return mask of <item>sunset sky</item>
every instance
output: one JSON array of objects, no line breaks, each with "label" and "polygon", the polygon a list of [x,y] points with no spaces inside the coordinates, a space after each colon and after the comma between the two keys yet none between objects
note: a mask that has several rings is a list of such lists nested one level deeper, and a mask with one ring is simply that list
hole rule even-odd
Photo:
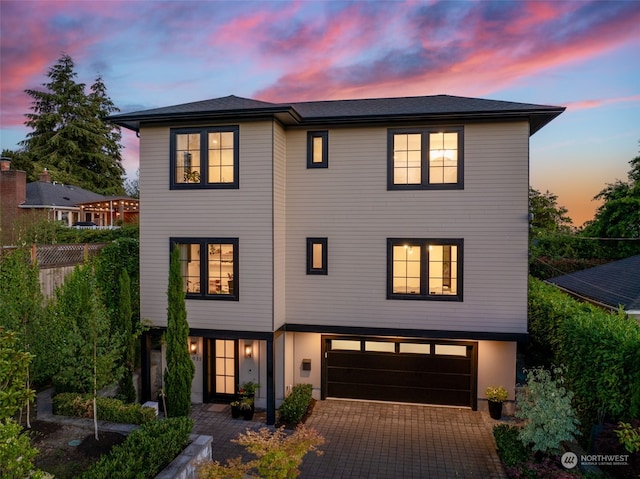
[{"label": "sunset sky", "polygon": [[[79,82],[90,84],[101,74],[113,102],[124,112],[203,100],[232,94],[272,102],[408,96],[443,94],[563,106],[568,110],[531,138],[531,186],[556,194],[577,226],[590,219],[597,205],[592,199],[607,183],[626,179],[630,160],[639,154],[640,128],[640,1],[356,1],[184,1],[138,0],[68,1],[0,0],[0,148],[14,150],[28,131],[23,125],[31,100],[24,89],[41,89],[48,70],[64,52],[74,59]],[[138,141],[134,134],[124,131],[124,163],[130,177],[137,171]]]}]

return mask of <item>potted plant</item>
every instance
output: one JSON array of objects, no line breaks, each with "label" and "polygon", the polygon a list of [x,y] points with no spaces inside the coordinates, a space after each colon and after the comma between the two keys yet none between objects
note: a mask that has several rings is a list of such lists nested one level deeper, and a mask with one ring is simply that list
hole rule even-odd
[{"label": "potted plant", "polygon": [[245,397],[249,397],[254,398],[256,391],[261,385],[252,381],[248,381],[240,385],[238,391],[238,396],[241,398]]},{"label": "potted plant", "polygon": [[239,407],[240,413],[245,420],[252,420],[255,410],[254,401],[253,397],[243,397],[239,402]]},{"label": "potted plant", "polygon": [[494,419],[500,419],[502,415],[502,410],[503,402],[507,399],[508,395],[507,391],[504,387],[500,386],[489,386],[486,390],[486,395],[488,402],[490,417]]},{"label": "potted plant", "polygon": [[233,401],[230,403],[231,409],[232,418],[236,419],[240,417],[241,413],[240,405],[240,401],[236,400],[237,401]]}]

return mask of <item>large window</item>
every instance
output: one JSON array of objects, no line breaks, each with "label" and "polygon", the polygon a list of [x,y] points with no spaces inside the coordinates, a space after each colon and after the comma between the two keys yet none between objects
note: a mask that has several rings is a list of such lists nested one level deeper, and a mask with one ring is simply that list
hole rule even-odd
[{"label": "large window", "polygon": [[307,168],[328,168],[328,131],[311,131],[307,133]]},{"label": "large window", "polygon": [[180,249],[181,270],[184,283],[184,289],[187,298],[198,299],[217,299],[238,300],[238,238],[171,238],[171,245]]},{"label": "large window", "polygon": [[463,189],[463,128],[450,128],[445,130],[427,129],[392,129],[388,131],[388,189]]},{"label": "large window", "polygon": [[388,276],[387,299],[426,299],[462,301],[462,271],[463,239],[388,239]]},{"label": "large window", "polygon": [[239,158],[239,144],[238,135],[239,129],[236,125],[227,127],[178,129],[171,129],[170,149],[171,177],[170,183],[171,189],[196,188],[238,188]]}]

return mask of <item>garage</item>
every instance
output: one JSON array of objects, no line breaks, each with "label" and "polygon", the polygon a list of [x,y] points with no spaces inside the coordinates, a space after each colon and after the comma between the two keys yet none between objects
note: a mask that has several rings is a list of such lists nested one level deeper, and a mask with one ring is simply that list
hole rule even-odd
[{"label": "garage", "polygon": [[403,402],[470,407],[476,410],[477,402],[476,386],[477,370],[477,343],[464,341],[422,340],[410,338],[379,338],[332,336],[323,336],[322,397],[328,397]]}]

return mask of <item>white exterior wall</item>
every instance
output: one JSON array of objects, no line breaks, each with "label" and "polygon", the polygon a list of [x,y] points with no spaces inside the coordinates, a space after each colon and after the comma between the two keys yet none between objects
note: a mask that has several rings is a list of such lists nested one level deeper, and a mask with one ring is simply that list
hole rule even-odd
[{"label": "white exterior wall", "polygon": [[264,332],[273,331],[273,303],[272,299],[273,255],[272,127],[272,122],[241,123],[239,132],[240,148],[239,189],[169,190],[169,127],[141,128],[140,176],[143,207],[140,220],[141,260],[140,274],[141,290],[141,319],[150,321],[155,326],[166,326],[167,290],[170,237],[239,237],[239,301],[187,300],[188,321],[192,328],[235,330],[241,329]]},{"label": "white exterior wall", "polygon": [[[503,386],[508,390],[510,402],[515,399],[516,360],[517,343],[502,341],[478,341],[478,362],[477,393],[479,409],[486,409],[486,403],[481,399],[486,399],[486,387],[491,386]],[[288,351],[286,371],[287,382],[286,388],[297,384],[306,383],[313,384],[313,397],[320,400],[321,390],[321,366],[322,362],[321,349],[322,334],[313,333],[287,333],[287,347]],[[302,371],[301,366],[303,359],[312,359],[312,371]]]},{"label": "white exterior wall", "polygon": [[[403,328],[518,333],[527,331],[528,141],[529,131],[527,122],[466,125],[464,131],[464,190],[439,190],[387,191],[387,128],[329,129],[329,169],[306,169],[306,131],[287,131],[287,232],[286,297],[287,323],[294,324]],[[387,238],[464,238],[464,302],[387,300]],[[305,275],[306,237],[328,237],[328,276]]]}]

